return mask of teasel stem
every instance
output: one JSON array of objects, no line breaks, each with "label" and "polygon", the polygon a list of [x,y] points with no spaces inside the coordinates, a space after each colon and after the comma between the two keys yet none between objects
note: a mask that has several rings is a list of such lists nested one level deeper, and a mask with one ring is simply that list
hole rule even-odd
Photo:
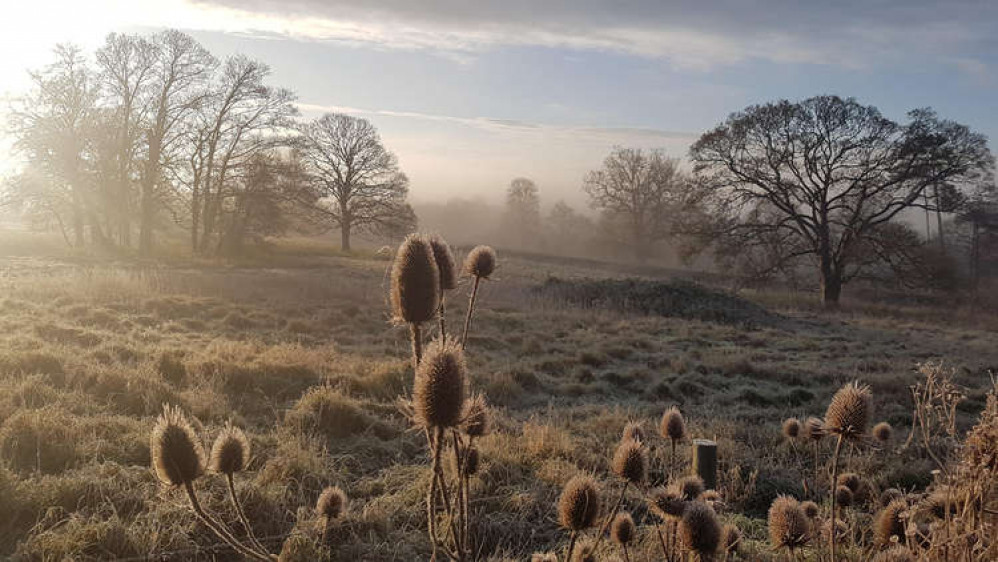
[{"label": "teasel stem", "polygon": [[629,482],[625,480],[622,487],[616,503],[601,527],[600,531],[594,544],[589,553],[593,554],[599,546],[614,517],[615,517],[623,501]]},{"label": "teasel stem", "polygon": [[[437,427],[437,439],[430,439],[432,451],[431,459],[431,481],[427,496],[428,531],[430,535],[432,551],[432,560],[437,560],[438,540],[436,528],[436,504],[438,473],[438,469],[440,454],[442,443],[441,435],[442,429]],[[414,328],[414,333],[419,329]]]},{"label": "teasel stem", "polygon": [[[434,439],[431,444],[433,451],[431,491],[433,491],[432,501],[428,500],[428,508],[434,518],[432,536],[434,541],[438,540],[435,517],[436,511],[436,496],[439,494],[447,514],[449,524],[448,529],[456,547],[460,549],[459,539],[453,516],[453,508],[447,486],[442,473],[440,462],[444,437],[444,428],[437,426]],[[448,548],[444,540],[438,544],[447,551],[448,556],[454,559],[463,560],[461,556]]]},{"label": "teasel stem", "polygon": [[832,463],[832,473],[830,486],[831,506],[831,522],[829,535],[831,558],[831,562],[836,562],[836,536],[837,532],[836,521],[836,504],[835,491],[838,473],[838,458],[841,451],[841,447],[843,440],[843,436],[839,434],[836,445]]},{"label": "teasel stem", "polygon": [[466,347],[474,309],[481,279],[481,277],[475,276],[475,279],[472,292],[469,300],[469,304],[465,321],[462,342],[462,350]]},{"label": "teasel stem", "polygon": [[446,316],[445,297],[445,293],[441,291],[440,299],[439,316],[439,325],[441,340],[446,342]]},{"label": "teasel stem", "polygon": [[259,552],[245,545],[233,536],[224,526],[213,519],[204,511],[198,499],[195,491],[191,482],[185,482],[184,485],[191,507],[195,514],[209,529],[230,546],[242,555],[252,559],[269,562],[276,561],[277,557],[272,555]]},{"label": "teasel stem", "polygon": [[264,552],[267,551],[266,547],[258,540],[246,516],[241,504],[237,496],[234,484],[234,477],[233,473],[227,473],[226,479],[231,500],[241,523],[245,529],[249,540],[254,547]]},{"label": "teasel stem", "polygon": [[455,465],[458,471],[457,477],[456,496],[455,500],[457,504],[458,513],[457,526],[459,531],[456,535],[455,540],[458,552],[463,556],[467,553],[467,547],[465,537],[466,505],[465,501],[464,472],[464,464],[466,455],[462,454],[462,450],[457,430],[453,430],[452,434],[455,459]]},{"label": "teasel stem", "polygon": [[414,374],[422,359],[423,351],[421,327],[418,323],[411,323],[410,326],[412,349],[413,359],[413,364]]},{"label": "teasel stem", "polygon": [[671,481],[674,477],[675,467],[676,439],[670,439],[671,447],[670,461],[669,468],[669,478]]},{"label": "teasel stem", "polygon": [[575,546],[577,537],[577,531],[573,530],[570,535],[570,540],[568,548],[566,554],[565,558],[565,562],[570,562],[572,559],[572,555],[574,551]]},{"label": "teasel stem", "polygon": [[667,546],[658,521],[653,518],[653,521],[656,531],[664,556],[667,561],[671,559],[670,553]]}]

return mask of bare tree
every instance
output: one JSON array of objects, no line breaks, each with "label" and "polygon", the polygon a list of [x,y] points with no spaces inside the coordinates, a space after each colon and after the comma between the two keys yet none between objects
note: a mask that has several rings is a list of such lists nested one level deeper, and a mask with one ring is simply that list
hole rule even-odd
[{"label": "bare tree", "polygon": [[165,176],[169,167],[178,165],[176,140],[185,138],[183,125],[185,118],[203,102],[206,94],[203,87],[217,63],[213,56],[190,36],[175,30],[167,30],[154,35],[151,41],[156,51],[156,57],[151,85],[152,104],[150,121],[144,132],[146,145],[146,157],[141,179],[140,208],[140,233],[139,248],[141,253],[147,253],[152,250],[154,224],[158,205],[162,202],[165,196],[164,191],[171,187]]},{"label": "bare tree", "polygon": [[738,237],[747,243],[779,241],[782,260],[808,255],[817,261],[823,304],[837,306],[843,284],[858,274],[863,264],[855,256],[871,234],[907,208],[932,205],[922,197],[928,187],[945,183],[958,183],[988,172],[994,162],[984,137],[955,122],[938,119],[930,109],[910,111],[908,124],[901,125],[883,117],[876,108],[834,96],[819,96],[796,103],[785,101],[749,107],[701,137],[690,149],[702,189],[708,190],[721,232]]},{"label": "bare tree", "polygon": [[352,232],[358,229],[369,231],[397,222],[398,218],[412,211],[405,203],[408,187],[408,179],[400,170],[395,156],[384,147],[374,126],[366,120],[341,114],[328,113],[317,119],[301,125],[300,147],[306,168],[322,200],[327,203],[321,207],[334,225],[340,228],[342,250],[350,250]]},{"label": "bare tree", "polygon": [[625,237],[630,243],[635,256],[639,261],[647,258],[654,243],[670,236],[674,210],[680,205],[686,191],[686,176],[679,170],[677,159],[667,157],[664,152],[657,150],[646,152],[640,149],[616,147],[606,158],[601,169],[589,173],[585,178],[583,188],[590,198],[590,206],[617,222],[624,224],[627,231]]}]

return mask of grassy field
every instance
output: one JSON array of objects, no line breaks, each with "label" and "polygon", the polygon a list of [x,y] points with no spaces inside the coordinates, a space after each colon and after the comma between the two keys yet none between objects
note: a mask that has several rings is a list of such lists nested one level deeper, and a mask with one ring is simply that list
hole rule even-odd
[{"label": "grassy field", "polygon": [[[428,560],[424,498],[429,480],[425,440],[400,413],[398,400],[412,389],[408,331],[389,323],[387,261],[372,254],[350,257],[309,250],[262,265],[134,265],[93,260],[71,262],[10,255],[0,261],[0,559],[239,559],[191,515],[181,492],[161,487],[150,467],[149,434],[164,404],[174,404],[190,415],[207,446],[228,420],[245,429],[253,447],[249,470],[236,481],[258,535],[275,553],[289,534],[315,539],[313,505],[325,485],[340,485],[350,498],[350,507],[329,538],[334,560]],[[680,406],[692,437],[714,438],[719,446],[723,520],[737,524],[747,537],[742,560],[770,560],[765,513],[778,493],[808,496],[803,483],[814,471],[812,449],[784,439],[779,426],[787,416],[822,416],[835,389],[856,378],[873,387],[875,421],[889,421],[898,434],[890,445],[849,450],[846,468],[865,475],[876,488],[923,489],[936,466],[915,446],[904,448],[913,413],[909,386],[919,381],[919,364],[942,364],[968,397],[959,404],[959,426],[969,428],[983,408],[992,368],[998,367],[998,338],[987,312],[868,300],[848,302],[841,313],[822,314],[808,297],[752,293],[746,299],[684,281],[660,279],[656,270],[633,271],[595,262],[500,256],[500,269],[484,287],[467,352],[472,384],[495,407],[496,431],[481,441],[482,466],[472,483],[472,508],[480,558],[524,560],[533,552],[564,547],[568,537],[557,523],[555,506],[563,484],[580,471],[597,475],[609,496],[619,488],[609,474],[609,460],[626,423],[640,421],[652,435],[652,483],[663,483],[668,475],[668,445],[657,436],[658,420],[669,405]],[[653,559],[657,543],[640,495],[636,492],[625,500],[640,527],[633,560]],[[232,522],[222,480],[204,479],[205,504]],[[468,286],[461,286],[449,299],[450,325],[461,324]],[[690,443],[684,442],[677,472],[686,471]],[[851,516],[858,530],[870,516],[857,509]],[[824,467],[832,444],[825,442],[818,452]],[[848,554],[854,560],[866,559],[858,547]],[[642,283],[621,282],[638,274]]]}]

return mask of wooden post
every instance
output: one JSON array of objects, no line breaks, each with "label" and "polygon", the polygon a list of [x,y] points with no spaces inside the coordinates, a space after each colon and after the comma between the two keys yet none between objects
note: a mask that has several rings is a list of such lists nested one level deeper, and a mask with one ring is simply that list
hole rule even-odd
[{"label": "wooden post", "polygon": [[692,463],[694,473],[701,478],[704,482],[706,489],[716,489],[717,483],[717,446],[716,442],[705,439],[693,439]]}]

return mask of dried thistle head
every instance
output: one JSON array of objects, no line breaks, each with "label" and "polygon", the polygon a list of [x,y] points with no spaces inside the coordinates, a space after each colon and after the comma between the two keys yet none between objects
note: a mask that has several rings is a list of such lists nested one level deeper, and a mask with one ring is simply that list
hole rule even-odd
[{"label": "dried thistle head", "polygon": [[213,473],[230,475],[243,470],[248,465],[250,453],[250,444],[243,431],[229,422],[213,443],[209,459],[209,468]]},{"label": "dried thistle head", "polygon": [[927,512],[937,519],[945,519],[947,510],[949,511],[950,515],[954,515],[960,511],[957,499],[953,490],[947,487],[941,487],[934,490],[925,497],[920,503],[921,511]]},{"label": "dried thistle head", "polygon": [[901,546],[896,546],[894,547],[879,553],[873,558],[873,562],[916,562],[916,558],[908,548]]},{"label": "dried thistle head", "polygon": [[660,519],[664,520],[668,518],[676,518],[680,517],[686,508],[687,502],[682,499],[681,494],[675,489],[657,488],[650,493],[649,500],[649,506],[652,512],[656,514]]},{"label": "dried thistle head", "polygon": [[725,552],[732,554],[739,550],[742,540],[742,534],[739,528],[732,524],[725,524],[722,531],[723,537],[722,543]]},{"label": "dried thistle head", "polygon": [[661,420],[660,427],[660,433],[662,437],[672,440],[673,442],[680,441],[685,437],[686,427],[684,419],[679,409],[674,406],[666,410]]},{"label": "dried thistle head", "polygon": [[843,484],[836,487],[835,494],[835,500],[838,507],[843,508],[849,508],[853,503],[854,495],[851,489]]},{"label": "dried thistle head", "polygon": [[612,469],[615,475],[628,482],[638,485],[643,484],[647,477],[648,463],[648,456],[647,451],[640,442],[632,440],[624,440],[618,446],[612,460]]},{"label": "dried thistle head", "polygon": [[711,506],[717,513],[721,513],[725,505],[721,493],[715,490],[706,490],[699,496],[699,500]]},{"label": "dried thistle head", "polygon": [[424,427],[454,427],[460,423],[465,400],[467,375],[463,352],[459,344],[454,340],[443,341],[438,339],[430,343],[416,371],[413,394],[413,408],[417,422]]},{"label": "dried thistle head", "polygon": [[593,539],[589,538],[583,538],[578,542],[569,562],[596,562],[597,560],[594,552],[597,545]]},{"label": "dried thistle head", "polygon": [[865,435],[872,410],[872,394],[868,385],[861,385],[857,382],[852,382],[840,388],[832,398],[825,415],[825,428],[827,432],[838,435],[847,440],[858,440]]},{"label": "dried thistle head", "polygon": [[886,443],[890,441],[893,435],[893,430],[891,425],[886,422],[880,422],[874,426],[871,433],[875,439],[881,443]]},{"label": "dried thistle head", "polygon": [[338,487],[326,487],[321,493],[316,503],[315,511],[317,516],[324,519],[327,522],[337,519],[346,509],[348,503],[348,499],[345,493]]},{"label": "dried thistle head", "polygon": [[645,439],[645,434],[643,424],[640,422],[628,422],[623,429],[621,440],[623,441],[632,440],[643,443]]},{"label": "dried thistle head", "polygon": [[782,425],[782,432],[785,437],[792,440],[799,437],[801,429],[801,422],[796,418],[787,418]]},{"label": "dried thistle head", "polygon": [[896,537],[899,543],[904,544],[906,539],[905,524],[905,518],[908,507],[904,500],[895,500],[882,509],[875,517],[873,524],[873,531],[875,543],[880,546],[885,546],[889,545],[893,542],[892,537]]},{"label": "dried thistle head", "polygon": [[179,407],[173,407],[166,405],[151,434],[150,447],[153,466],[158,477],[164,484],[176,486],[191,483],[203,474],[205,465],[205,453],[202,445]]},{"label": "dried thistle head", "polygon": [[473,248],[466,258],[463,267],[465,275],[480,278],[488,279],[494,271],[497,263],[497,259],[495,251],[490,246],[481,245]]},{"label": "dried thistle head", "polygon": [[859,490],[861,483],[861,479],[859,475],[855,473],[843,473],[838,476],[837,481],[837,486],[844,486],[854,493]]},{"label": "dried thistle head", "polygon": [[797,500],[789,496],[780,495],[772,503],[768,513],[768,524],[770,539],[775,548],[785,548],[793,551],[806,545],[811,537],[811,522]]},{"label": "dried thistle head", "polygon": [[486,435],[491,432],[491,414],[484,396],[480,394],[475,394],[464,402],[462,418],[462,429],[467,436],[474,437],[481,437]]},{"label": "dried thistle head", "polygon": [[717,550],[720,544],[722,531],[717,515],[711,507],[701,502],[690,502],[685,509],[677,527],[677,536],[679,544],[684,551],[696,553],[702,557],[712,556]]},{"label": "dried thistle head", "polygon": [[885,507],[895,500],[900,500],[904,498],[904,494],[899,489],[895,488],[889,488],[884,490],[881,494],[879,498],[879,502],[881,507]]},{"label": "dried thistle head", "polygon": [[632,516],[627,512],[620,512],[615,517],[611,525],[611,536],[613,541],[621,545],[628,545],[634,541],[636,528]]},{"label": "dried thistle head", "polygon": [[458,273],[456,263],[450,247],[444,239],[438,235],[434,235],[429,240],[435,261],[438,268],[440,288],[441,292],[447,290],[452,290],[457,287],[458,279]]},{"label": "dried thistle head", "polygon": [[801,437],[805,440],[816,442],[821,441],[825,435],[824,421],[816,417],[809,417],[803,425]]},{"label": "dried thistle head", "polygon": [[440,275],[433,249],[425,237],[417,234],[409,235],[399,248],[391,271],[391,302],[393,314],[396,321],[410,323],[421,323],[433,319],[438,312],[440,299]]},{"label": "dried thistle head", "polygon": [[820,509],[818,505],[813,501],[806,501],[801,503],[801,508],[804,512],[807,517],[812,520],[816,519],[820,513]]},{"label": "dried thistle head", "polygon": [[559,499],[558,508],[559,522],[564,528],[575,531],[581,531],[594,525],[599,515],[600,507],[600,495],[595,481],[590,475],[577,475],[570,479],[566,484]]},{"label": "dried thistle head", "polygon": [[679,480],[675,485],[677,490],[684,501],[693,501],[699,498],[705,491],[705,484],[701,477],[694,475],[689,475]]}]

